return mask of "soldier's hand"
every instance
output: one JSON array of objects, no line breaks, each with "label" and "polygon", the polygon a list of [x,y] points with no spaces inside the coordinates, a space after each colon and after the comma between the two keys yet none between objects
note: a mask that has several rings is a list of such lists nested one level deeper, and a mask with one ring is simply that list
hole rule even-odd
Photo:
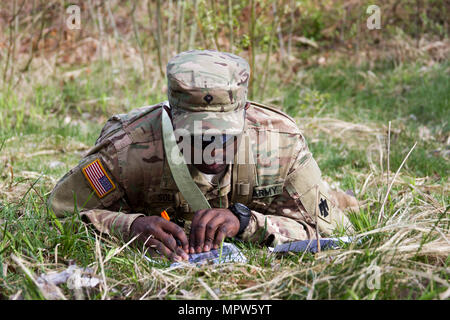
[{"label": "soldier's hand", "polygon": [[[174,223],[157,216],[138,217],[132,224],[130,229],[132,236],[139,235],[138,240],[146,245],[145,246],[150,248],[172,260],[178,261],[181,260],[188,260],[188,248],[189,246],[186,234],[184,233],[183,229]],[[177,246],[177,238],[182,246]]]},{"label": "soldier's hand", "polygon": [[190,246],[190,253],[208,252],[211,248],[217,249],[225,238],[226,237],[233,237],[238,233],[240,225],[239,219],[228,209],[214,208],[212,209],[198,210],[195,214],[192,221],[191,227],[189,244]]}]

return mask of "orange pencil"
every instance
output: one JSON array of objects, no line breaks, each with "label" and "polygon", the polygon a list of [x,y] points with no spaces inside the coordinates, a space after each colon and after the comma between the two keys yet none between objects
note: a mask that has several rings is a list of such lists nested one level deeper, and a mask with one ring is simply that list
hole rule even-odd
[{"label": "orange pencil", "polygon": [[164,210],[161,212],[161,216],[168,221],[170,221],[170,219],[168,213],[167,214],[166,210]]}]

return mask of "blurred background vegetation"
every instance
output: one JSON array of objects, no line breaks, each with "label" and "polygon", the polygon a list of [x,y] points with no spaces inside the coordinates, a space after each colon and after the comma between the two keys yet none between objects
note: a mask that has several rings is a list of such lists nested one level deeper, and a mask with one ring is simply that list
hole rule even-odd
[{"label": "blurred background vegetation", "polygon": [[[250,98],[284,105],[285,88],[302,85],[302,71],[313,72],[318,67],[326,67],[339,59],[354,66],[367,65],[370,69],[397,66],[409,61],[442,62],[448,58],[448,0],[391,0],[375,1],[381,10],[381,29],[369,30],[366,25],[368,7],[374,1],[334,0],[305,1],[287,0],[203,0],[181,1],[131,0],[127,1],[7,0],[0,3],[0,82],[1,86],[0,109],[13,111],[2,112],[0,123],[3,128],[19,126],[36,112],[65,112],[71,109],[91,112],[93,108],[108,108],[108,114],[165,97],[165,66],[168,60],[179,52],[192,49],[211,49],[232,52],[247,58],[251,65],[252,72]],[[65,11],[72,4],[79,5],[81,16],[81,29],[71,30],[65,25],[71,14]],[[14,110],[23,108],[24,98],[23,86],[35,92],[30,96],[38,106],[17,114]],[[315,92],[303,91],[307,99],[326,99]],[[45,98],[56,93],[62,100],[50,104]],[[97,101],[79,101],[80,90],[89,91],[83,96]],[[300,108],[305,109],[308,102],[304,101]],[[50,83],[57,92],[51,92]],[[112,96],[111,89],[119,91]]]}]

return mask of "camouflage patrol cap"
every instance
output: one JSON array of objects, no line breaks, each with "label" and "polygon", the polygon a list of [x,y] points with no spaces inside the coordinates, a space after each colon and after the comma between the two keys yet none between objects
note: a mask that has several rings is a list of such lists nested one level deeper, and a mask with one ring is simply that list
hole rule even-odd
[{"label": "camouflage patrol cap", "polygon": [[167,66],[168,88],[168,97],[171,108],[175,129],[185,129],[194,134],[200,134],[209,129],[214,129],[227,134],[239,134],[243,131],[245,114],[244,110],[246,102],[250,69],[246,60],[233,54],[208,50],[194,50],[181,53],[170,60]]}]

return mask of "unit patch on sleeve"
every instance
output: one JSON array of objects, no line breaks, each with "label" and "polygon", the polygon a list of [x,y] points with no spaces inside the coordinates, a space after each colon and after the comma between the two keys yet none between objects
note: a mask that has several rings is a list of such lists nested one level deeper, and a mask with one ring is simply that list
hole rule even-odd
[{"label": "unit patch on sleeve", "polygon": [[99,198],[103,198],[106,195],[115,189],[115,185],[109,177],[101,163],[99,159],[97,159],[86,166],[82,170],[86,178],[96,193]]}]

